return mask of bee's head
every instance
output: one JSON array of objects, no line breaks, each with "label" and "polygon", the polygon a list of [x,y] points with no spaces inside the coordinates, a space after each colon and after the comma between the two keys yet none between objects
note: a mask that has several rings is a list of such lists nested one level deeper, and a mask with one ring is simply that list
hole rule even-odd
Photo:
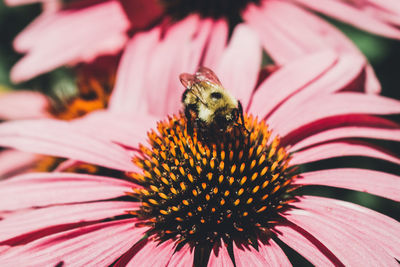
[{"label": "bee's head", "polygon": [[[204,96],[206,105],[203,106],[203,111],[199,115],[204,118],[208,122],[215,122],[222,125],[235,121],[235,118],[237,118],[238,110],[238,101],[234,98],[225,90],[217,87],[210,90],[206,91]],[[208,115],[205,116],[201,116],[205,113]]]}]

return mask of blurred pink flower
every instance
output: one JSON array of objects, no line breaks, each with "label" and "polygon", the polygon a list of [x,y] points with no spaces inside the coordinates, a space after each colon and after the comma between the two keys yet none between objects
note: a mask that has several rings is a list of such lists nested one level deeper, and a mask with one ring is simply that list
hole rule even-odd
[{"label": "blurred pink flower", "polygon": [[[49,105],[47,97],[41,93],[29,91],[12,91],[8,92],[4,92],[0,93],[0,121],[7,120],[12,120],[36,118],[48,118],[49,116],[47,111]],[[33,154],[14,150],[5,150],[0,152],[0,180],[12,174],[19,173],[28,170],[37,159],[37,156]]]},{"label": "blurred pink flower", "polygon": [[[49,8],[21,33],[15,39],[14,46],[17,51],[26,54],[12,69],[11,76],[13,81],[20,82],[63,65],[69,65],[93,60],[97,55],[114,54],[123,49],[132,33],[149,28],[160,21],[167,20],[171,16],[180,18],[192,14],[199,14],[205,17],[222,17],[222,20],[202,19],[185,28],[188,32],[206,31],[204,35],[211,36],[198,49],[204,48],[215,38],[227,39],[229,20],[238,20],[238,15],[248,25],[256,31],[264,48],[278,66],[301,56],[329,47],[344,53],[351,52],[362,56],[352,42],[333,26],[310,11],[315,11],[343,21],[360,28],[386,37],[400,39],[400,4],[397,0],[383,1],[376,0],[362,1],[326,0],[276,0],[230,1],[226,5],[224,1],[213,3],[209,1],[195,1],[189,5],[181,1],[162,1],[162,6],[156,0],[139,0],[125,1],[110,0],[106,1],[74,2],[57,11],[53,8]],[[380,92],[380,86],[371,67],[366,66],[367,78],[366,91],[371,92]],[[20,4],[27,1],[15,0],[7,0],[8,5]],[[175,24],[171,23],[166,27],[175,32]],[[59,3],[59,1],[44,1],[46,7],[51,3]],[[181,40],[177,38],[174,42],[180,46]],[[175,51],[173,55],[179,57],[180,53]],[[204,23],[212,26],[205,29]]]},{"label": "blurred pink flower", "polygon": [[[268,174],[246,172],[257,181],[273,183],[270,194],[278,197],[276,204],[268,207],[278,210],[273,222],[268,214],[265,219],[270,227],[264,230],[268,237],[244,231],[241,220],[234,223],[236,231],[230,236],[245,236],[244,240],[222,236],[221,241],[216,240],[211,252],[201,245],[204,240],[179,244],[172,237],[159,245],[156,236],[169,233],[159,229],[153,232],[152,224],[157,217],[146,219],[135,216],[143,204],[128,196],[154,190],[138,183],[143,170],[131,162],[132,158],[140,150],[139,143],[146,144],[146,132],[155,127],[154,121],[178,112],[183,88],[176,86],[177,76],[171,75],[180,65],[165,73],[158,68],[157,62],[145,59],[152,56],[155,51],[151,41],[155,39],[154,32],[137,36],[130,42],[120,64],[116,88],[118,93],[113,95],[109,111],[93,113],[78,120],[68,122],[48,119],[6,122],[0,125],[0,145],[31,152],[51,155],[134,173],[129,181],[111,177],[61,172],[24,174],[0,183],[0,265],[74,265],[159,266],[191,266],[195,258],[210,266],[269,266],[288,266],[290,262],[277,241],[285,243],[313,264],[319,266],[350,265],[398,266],[395,258],[400,259],[400,224],[394,219],[358,205],[329,198],[303,195],[292,198],[297,202],[287,203],[279,189],[315,185],[330,186],[365,192],[399,202],[400,177],[381,171],[353,168],[339,168],[304,171],[300,168],[298,176],[280,183],[280,179],[270,177],[270,173],[281,168],[272,164],[285,159],[284,150],[292,154],[291,166],[342,156],[360,156],[376,158],[400,164],[399,158],[369,143],[368,139],[400,141],[400,126],[377,115],[400,114],[400,101],[349,91],[363,84],[361,76],[365,61],[353,54],[338,55],[329,51],[323,51],[300,58],[280,68],[263,80],[258,81],[259,70],[242,65],[247,57],[241,54],[246,43],[247,27],[243,26],[235,30],[232,40],[219,61],[214,63],[216,72],[227,89],[241,101],[247,114],[257,115],[260,120],[266,122],[274,135],[280,135],[281,149],[268,142],[266,147],[272,156]],[[217,152],[216,167],[210,183],[214,183],[224,167],[232,172],[234,186],[243,181],[244,188],[249,183],[236,173],[231,161],[222,161],[222,153]],[[192,173],[194,188],[201,191],[203,186],[199,177],[209,177],[200,164],[183,170]],[[178,169],[171,169],[172,174],[164,177],[169,184],[177,177],[191,186],[187,180],[190,176],[180,175]],[[252,212],[256,208],[248,198],[246,204],[240,204],[237,210]],[[252,190],[254,203],[262,200],[253,183],[246,195]],[[239,195],[239,192],[214,191],[215,196]],[[166,156],[168,162],[181,161],[170,151]],[[228,198],[221,206],[233,204],[234,198]],[[232,218],[245,218],[248,214],[235,215],[235,209]],[[155,168],[157,162],[149,159],[148,164]],[[151,170],[152,179],[161,180],[157,175]],[[264,163],[263,154],[254,162]],[[172,191],[158,200],[174,196]],[[155,160],[163,162],[161,153]],[[184,214],[186,220],[191,222],[190,215]],[[165,188],[161,181],[156,188]],[[245,155],[242,162],[250,163]],[[192,158],[192,150],[185,148]],[[230,174],[222,179],[231,180]],[[150,141],[157,138],[149,134]],[[149,230],[150,235],[143,235]]]},{"label": "blurred pink flower", "polygon": [[[69,120],[74,119],[96,110],[106,108],[110,97],[110,94],[115,82],[115,74],[109,73],[106,76],[106,70],[100,69],[101,77],[98,77],[99,68],[103,65],[96,65],[96,67],[89,65],[85,65],[85,68],[77,70],[78,76],[76,83],[76,90],[75,94],[62,99],[56,96],[52,98],[41,93],[27,90],[9,91],[0,92],[0,121],[46,118],[55,118],[65,120]],[[52,161],[58,162],[62,160],[53,159],[23,152],[14,150],[2,150],[0,153],[0,180],[19,173],[30,171],[49,170],[53,167]],[[107,62],[107,69],[111,63]]]}]

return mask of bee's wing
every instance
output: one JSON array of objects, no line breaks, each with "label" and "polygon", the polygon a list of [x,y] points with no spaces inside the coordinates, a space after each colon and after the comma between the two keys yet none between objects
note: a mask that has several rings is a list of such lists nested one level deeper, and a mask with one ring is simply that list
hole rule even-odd
[{"label": "bee's wing", "polygon": [[203,81],[211,83],[219,86],[222,87],[222,85],[220,81],[214,72],[210,69],[206,67],[200,66],[197,70],[194,76],[199,81]]},{"label": "bee's wing", "polygon": [[196,82],[198,82],[198,81],[195,76],[195,75],[190,74],[186,73],[181,73],[179,77],[182,84],[186,89],[191,89]]},{"label": "bee's wing", "polygon": [[194,75],[186,73],[182,73],[179,77],[182,84],[186,89],[190,91],[204,104],[206,104],[206,103],[202,96],[201,89],[203,89],[199,86],[198,85],[200,81],[197,79],[196,75]]}]

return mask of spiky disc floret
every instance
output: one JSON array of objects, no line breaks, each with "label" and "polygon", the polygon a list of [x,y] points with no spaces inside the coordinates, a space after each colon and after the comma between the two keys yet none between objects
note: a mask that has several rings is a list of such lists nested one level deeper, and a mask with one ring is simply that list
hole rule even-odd
[{"label": "spiky disc floret", "polygon": [[289,155],[279,143],[279,138],[270,139],[271,133],[264,121],[260,122],[251,116],[245,116],[245,124],[248,132],[242,127],[235,127],[219,140],[207,143],[198,139],[195,130],[192,136],[188,134],[185,117],[179,115],[158,124],[158,133],[152,130],[148,135],[151,148],[140,146],[142,153],[132,161],[144,170],[142,174],[134,173],[129,175],[144,187],[131,195],[142,202],[141,210],[131,211],[150,227],[149,235],[155,234],[161,240],[172,238],[178,241],[195,245],[203,244],[210,245],[222,237],[227,243],[231,240],[244,241],[253,240],[262,232],[267,231],[275,222],[280,220],[279,212],[283,210],[292,199],[288,193],[295,188],[290,184],[295,176],[293,168],[289,168]]}]

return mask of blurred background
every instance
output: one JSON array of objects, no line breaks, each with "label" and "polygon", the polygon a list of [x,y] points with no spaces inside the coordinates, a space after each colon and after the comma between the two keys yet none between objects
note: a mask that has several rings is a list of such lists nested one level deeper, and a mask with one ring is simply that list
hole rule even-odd
[{"label": "blurred background", "polygon": [[[21,6],[12,8],[5,6],[4,2],[0,0],[0,91],[27,89],[38,91],[51,95],[56,94],[55,92],[59,90],[73,94],[76,89],[76,77],[73,70],[65,67],[57,69],[50,73],[43,75],[24,83],[18,84],[13,84],[9,78],[9,72],[11,68],[21,56],[14,51],[12,47],[12,42],[16,35],[30,23],[41,11],[40,5],[36,4]],[[382,95],[400,100],[400,41],[391,40],[375,36],[327,18],[325,18],[342,30],[359,48],[366,56],[374,68],[383,88]],[[398,203],[364,193],[347,190],[335,189],[320,187],[304,189],[302,193],[332,197],[349,201],[374,209],[390,216],[398,220],[400,219],[400,208]],[[362,168],[367,168],[387,171],[396,174],[400,174],[400,166],[377,160],[353,157],[314,163],[317,164],[323,164],[327,167],[345,167],[356,166]],[[389,148],[398,155],[400,154],[400,145],[387,142],[377,144]],[[311,170],[315,167],[312,164],[304,167]],[[400,122],[399,116],[390,118]]]}]

